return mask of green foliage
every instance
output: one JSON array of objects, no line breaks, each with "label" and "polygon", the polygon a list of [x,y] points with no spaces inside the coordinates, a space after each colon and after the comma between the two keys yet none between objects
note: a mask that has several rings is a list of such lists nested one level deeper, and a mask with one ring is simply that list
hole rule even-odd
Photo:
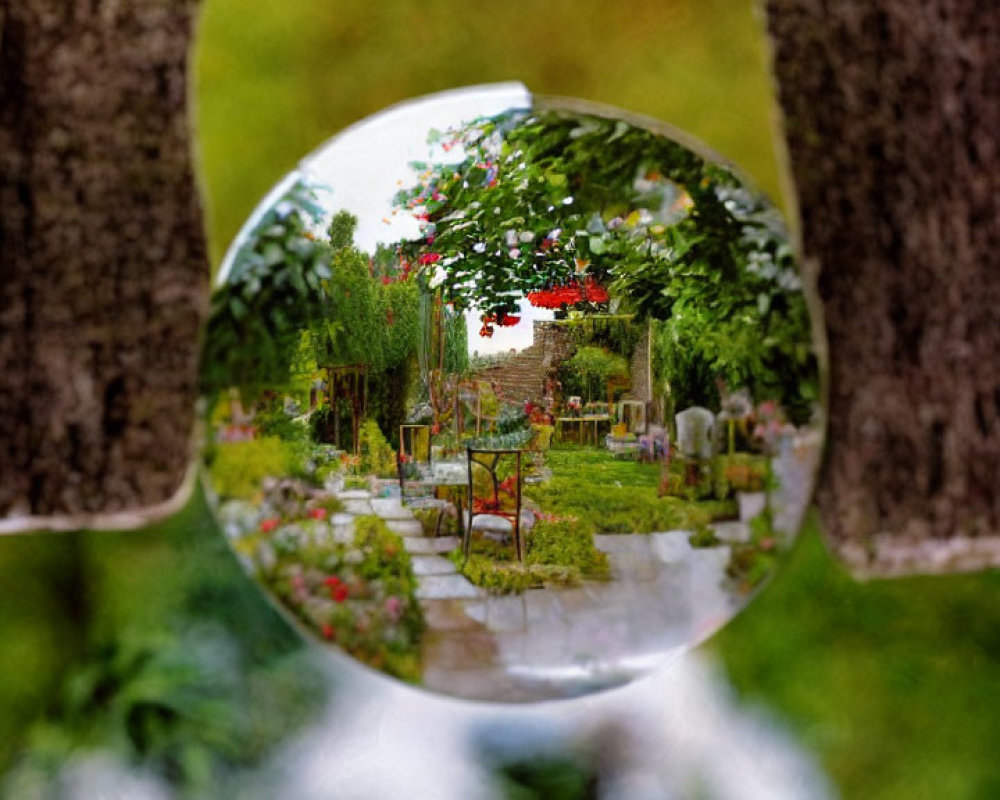
[{"label": "green foliage", "polygon": [[572,357],[563,362],[564,375],[563,386],[564,393],[570,394],[569,389],[579,387],[581,396],[588,402],[594,398],[601,399],[606,395],[605,386],[609,379],[627,377],[629,373],[629,365],[627,359],[602,347],[590,346],[578,347]]},{"label": "green foliage", "polygon": [[534,433],[534,437],[531,443],[531,448],[540,452],[546,452],[550,447],[552,438],[554,431],[554,426],[545,424],[536,424],[532,423],[531,427]]},{"label": "green foliage", "polygon": [[589,578],[609,578],[609,567],[607,555],[596,548],[591,534],[578,520],[565,518],[554,519],[543,519],[536,522],[527,538],[526,559],[527,565],[538,564],[568,567],[579,571],[582,576]]},{"label": "green foliage", "polygon": [[284,412],[282,404],[275,402],[270,409],[257,412],[254,417],[254,422],[261,436],[268,437],[276,437],[288,442],[306,443],[310,438],[310,428],[308,424],[294,419]]},{"label": "green foliage", "polygon": [[524,493],[547,513],[578,518],[584,529],[591,533],[645,533],[679,529],[696,530],[721,515],[731,513],[731,504],[692,501],[674,497],[658,497],[659,466],[619,460],[605,450],[586,448],[551,449],[546,458],[554,476],[544,483],[525,486]]},{"label": "green foliage", "polygon": [[713,547],[721,543],[713,529],[706,525],[693,532],[688,540],[691,546],[695,548],[706,548]]},{"label": "green foliage", "polygon": [[254,440],[218,443],[215,447],[214,457],[209,467],[209,473],[214,490],[221,498],[250,500],[260,495],[262,481],[268,477],[287,477],[301,470],[300,452],[295,446],[276,437],[262,437]]},{"label": "green foliage", "polygon": [[523,563],[516,561],[513,546],[479,538],[472,539],[468,560],[464,558],[460,548],[452,552],[451,557],[462,573],[474,584],[499,594],[518,593],[530,588],[540,588],[544,586],[573,586],[585,579],[605,579],[610,576],[607,556],[596,548],[590,531],[573,519],[544,519],[536,522],[529,532],[525,532],[525,558]]},{"label": "green foliage", "polygon": [[377,423],[371,419],[366,419],[361,424],[359,430],[360,454],[361,459],[359,467],[362,474],[374,474],[379,477],[394,477],[396,473],[396,455]]},{"label": "green foliage", "polygon": [[375,283],[370,277],[367,257],[355,247],[347,245],[334,250],[330,265],[332,274],[326,286],[328,296],[323,321],[310,329],[316,361],[321,366],[362,364],[374,369],[382,369],[386,362],[386,322],[385,309]]},{"label": "green foliage", "polygon": [[[616,297],[643,316],[663,320],[671,345],[684,351],[661,358],[660,373],[676,390],[703,399],[712,392],[705,375],[750,388],[758,399],[778,399],[800,423],[809,416],[817,396],[817,369],[806,307],[787,236],[778,214],[744,186],[727,168],[705,161],[676,142],[616,120],[573,114],[515,112],[481,120],[447,134],[469,154],[463,164],[422,165],[419,184],[398,194],[397,205],[428,215],[429,242],[407,243],[408,248],[438,260],[424,270],[422,280],[436,287],[458,308],[476,307],[491,315],[517,314],[517,295],[578,279],[581,270],[602,284],[612,284]],[[702,378],[686,391],[684,378]]]},{"label": "green foliage", "polygon": [[567,327],[570,332],[572,341],[579,347],[588,346],[597,346],[621,356],[627,360],[631,358],[639,341],[645,330],[645,325],[636,321],[634,315],[610,315],[588,314],[580,317],[564,320],[559,324]]},{"label": "green foliage", "polygon": [[748,705],[765,706],[791,728],[791,735],[820,760],[842,797],[905,800],[917,797],[992,798],[998,775],[995,751],[1000,732],[1000,717],[985,699],[1000,693],[1000,606],[994,601],[1000,591],[1000,571],[862,581],[853,580],[824,544],[816,515],[811,516],[791,553],[753,603],[718,634],[710,649],[723,660],[728,678]]},{"label": "green foliage", "polygon": [[262,578],[281,600],[319,637],[331,642],[360,661],[404,680],[418,682],[421,674],[420,643],[425,624],[415,594],[416,584],[409,556],[400,537],[388,529],[384,521],[375,516],[355,517],[355,534],[351,548],[332,543],[324,536],[318,541],[303,534],[302,522],[290,522],[266,535],[277,556],[277,562],[262,568]]},{"label": "green foliage", "polygon": [[747,453],[734,453],[730,455],[720,455],[713,458],[712,469],[716,497],[720,499],[731,496],[735,492],[759,492],[765,490],[770,474],[769,460],[766,456]]},{"label": "green foliage", "polygon": [[541,588],[547,585],[558,586],[568,586],[577,585],[580,581],[580,572],[570,567],[554,565],[520,563],[516,561],[498,560],[493,557],[474,551],[464,563],[460,554],[456,560],[463,574],[474,584],[497,594],[519,593],[532,588]]},{"label": "green foliage", "polygon": [[733,543],[731,552],[730,561],[727,567],[727,575],[739,585],[742,592],[750,592],[773,574],[777,564],[779,537],[774,531],[771,512],[767,510],[750,521],[751,535],[749,541],[744,543]]},{"label": "green foliage", "polygon": [[[77,533],[69,540],[44,539],[44,551],[75,553],[74,571],[59,578],[43,569],[49,557],[34,558],[24,588],[15,580],[4,583],[13,593],[48,613],[42,629],[66,643],[59,682],[50,688],[44,714],[38,713],[33,727],[4,739],[4,744],[18,749],[18,758],[0,780],[0,797],[51,797],[63,786],[64,771],[89,758],[113,766],[138,768],[179,797],[239,797],[240,774],[265,760],[284,738],[297,735],[329,696],[330,684],[292,631],[248,581],[210,517],[200,492],[190,504],[171,519],[139,531]],[[16,630],[3,624],[4,641],[13,644]],[[57,613],[46,602],[50,595],[65,611]],[[16,671],[6,676],[13,687],[19,683]],[[24,543],[9,542],[23,553]],[[0,564],[8,562],[7,553],[0,553]],[[35,662],[35,682],[42,662]]]},{"label": "green foliage", "polygon": [[369,488],[370,479],[366,476],[360,475],[346,475],[344,478],[344,490],[363,490],[367,491]]},{"label": "green foliage", "polygon": [[463,375],[469,372],[470,368],[468,349],[468,335],[465,317],[459,313],[448,313],[445,317],[444,327],[445,341],[444,362],[443,366],[445,373]]},{"label": "green foliage", "polygon": [[[430,537],[435,536],[437,532],[438,518],[440,513],[437,509],[429,508],[413,508],[412,512],[415,518],[421,523],[424,535]],[[451,536],[457,534],[457,519],[455,515],[446,512],[441,515],[440,536]]]},{"label": "green foliage", "polygon": [[323,282],[331,277],[328,247],[309,233],[309,225],[317,219],[320,211],[310,189],[299,182],[264,215],[236,256],[226,282],[214,294],[206,333],[201,378],[203,391],[213,394],[233,385],[254,392],[263,387],[276,388],[291,382],[290,367],[295,360],[302,332],[323,316],[327,297]]},{"label": "green foliage", "polygon": [[599,797],[600,780],[595,768],[595,761],[570,754],[544,754],[528,759],[515,760],[500,765],[495,769],[502,781],[503,796],[505,800],[588,800]]}]

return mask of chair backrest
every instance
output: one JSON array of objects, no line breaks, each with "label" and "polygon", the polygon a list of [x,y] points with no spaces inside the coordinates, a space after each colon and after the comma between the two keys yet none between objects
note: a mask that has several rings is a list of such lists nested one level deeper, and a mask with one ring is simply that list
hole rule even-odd
[{"label": "chair backrest", "polygon": [[523,451],[519,449],[482,449],[469,447],[467,451],[469,478],[469,506],[473,514],[488,513],[504,516],[515,517],[520,515],[522,483],[522,461]]}]

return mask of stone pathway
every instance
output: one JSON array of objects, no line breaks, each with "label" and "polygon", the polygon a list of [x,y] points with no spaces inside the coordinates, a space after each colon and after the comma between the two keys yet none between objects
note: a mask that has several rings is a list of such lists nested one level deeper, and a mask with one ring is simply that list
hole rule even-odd
[{"label": "stone pathway", "polygon": [[402,537],[418,580],[417,595],[427,623],[423,647],[425,688],[461,698],[502,702],[527,702],[574,696],[623,684],[651,672],[710,635],[732,617],[746,601],[724,581],[731,543],[746,541],[751,533],[746,522],[721,522],[711,526],[723,544],[710,548],[691,548],[688,531],[595,536],[595,545],[608,554],[612,580],[605,582],[587,582],[578,587],[529,590],[519,595],[492,595],[470,583],[444,555],[460,545],[458,537],[425,537],[420,523],[398,497],[372,498],[368,492],[337,492],[347,511],[331,520],[340,531],[350,531],[341,518],[374,512]]}]

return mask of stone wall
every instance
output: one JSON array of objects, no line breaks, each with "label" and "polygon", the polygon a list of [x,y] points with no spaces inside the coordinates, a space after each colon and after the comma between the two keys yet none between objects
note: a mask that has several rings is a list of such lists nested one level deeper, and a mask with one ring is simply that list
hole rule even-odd
[{"label": "stone wall", "polygon": [[[522,402],[526,400],[542,401],[545,378],[549,371],[573,355],[575,348],[568,326],[556,322],[535,320],[533,329],[534,343],[502,363],[478,372],[475,378],[495,383],[501,397],[512,402]],[[650,334],[648,324],[637,345],[631,360],[630,369],[632,384],[623,398],[648,402],[652,401],[652,383],[650,369]]]}]

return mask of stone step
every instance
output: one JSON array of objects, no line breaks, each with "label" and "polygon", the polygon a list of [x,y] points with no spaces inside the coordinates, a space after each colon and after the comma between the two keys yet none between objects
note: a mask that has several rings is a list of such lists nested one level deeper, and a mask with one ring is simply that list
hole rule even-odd
[{"label": "stone step", "polygon": [[404,538],[411,537],[424,537],[424,532],[422,524],[417,520],[412,517],[408,519],[389,519],[385,520],[387,526],[391,531]]},{"label": "stone step", "polygon": [[371,500],[367,498],[349,498],[347,499],[341,498],[344,505],[344,509],[347,513],[355,515],[371,515],[373,511]]},{"label": "stone step", "polygon": [[418,599],[477,598],[483,596],[484,592],[475,586],[459,573],[450,575],[428,575],[419,579],[415,594]]},{"label": "stone step", "polygon": [[368,499],[372,496],[368,490],[356,489],[354,490],[349,490],[341,491],[336,493],[337,498],[343,500]]},{"label": "stone step", "polygon": [[438,555],[411,555],[411,563],[414,574],[419,577],[438,575],[449,575],[457,573],[457,569],[454,563],[448,559]]},{"label": "stone step", "polygon": [[413,519],[413,515],[410,509],[404,506],[400,498],[396,497],[380,497],[372,500],[371,505],[374,513],[386,520],[395,519]]},{"label": "stone step", "polygon": [[453,550],[461,544],[461,540],[456,536],[443,536],[438,538],[422,537],[406,537],[404,540],[404,545],[407,551],[412,554],[440,554],[449,552]]}]

